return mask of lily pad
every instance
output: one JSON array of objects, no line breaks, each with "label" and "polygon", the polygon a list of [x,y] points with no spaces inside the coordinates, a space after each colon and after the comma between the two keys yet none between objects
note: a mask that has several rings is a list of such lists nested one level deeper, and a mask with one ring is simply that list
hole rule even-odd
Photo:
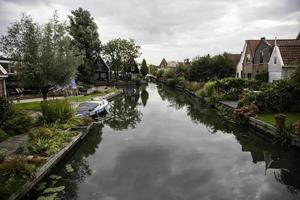
[{"label": "lily pad", "polygon": [[44,194],[49,193],[55,193],[63,191],[65,188],[65,186],[58,186],[60,187],[46,188],[43,192]]},{"label": "lily pad", "polygon": [[61,176],[54,175],[50,175],[49,178],[54,180],[58,180],[62,178]]},{"label": "lily pad", "polygon": [[66,164],[65,166],[65,170],[69,173],[75,172],[74,171],[73,167],[69,164]]},{"label": "lily pad", "polygon": [[56,196],[57,198],[57,193],[54,193],[48,196],[41,196],[36,199],[38,200],[53,200],[57,199]]},{"label": "lily pad", "polygon": [[48,184],[46,182],[43,182],[39,183],[35,189],[38,191],[42,191],[43,190],[46,188],[46,184]]}]

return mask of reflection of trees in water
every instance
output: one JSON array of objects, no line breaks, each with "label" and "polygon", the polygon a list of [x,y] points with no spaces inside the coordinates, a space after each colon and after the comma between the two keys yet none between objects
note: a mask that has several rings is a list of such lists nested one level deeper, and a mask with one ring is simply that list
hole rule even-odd
[{"label": "reflection of trees in water", "polygon": [[204,103],[183,93],[184,92],[176,91],[164,86],[159,86],[158,88],[158,92],[161,97],[163,100],[167,100],[177,109],[181,109],[186,106],[187,114],[191,119],[192,121],[196,123],[200,123],[204,124],[211,133],[214,133],[219,130],[230,133],[232,132],[235,126],[234,126],[223,118],[217,115],[217,114],[213,109],[209,109],[205,107]]},{"label": "reflection of trees in water", "polygon": [[235,125],[219,115],[212,109],[207,108],[203,103],[183,93],[164,86],[158,86],[158,92],[162,99],[162,100],[166,100],[173,104],[176,109],[180,109],[186,106],[188,116],[196,123],[200,122],[206,126],[211,133],[214,133],[219,130],[228,133],[234,134],[237,141],[241,144],[243,152],[250,152],[254,163],[265,162],[267,172],[268,169],[279,169],[274,172],[275,179],[287,187],[288,191],[294,194],[300,190],[300,154],[291,149],[272,145],[269,141],[267,142],[263,140],[255,134],[255,132],[248,127],[243,127]]},{"label": "reflection of trees in water", "polygon": [[141,97],[142,103],[144,107],[146,106],[148,98],[149,98],[149,95],[147,91],[145,86],[142,86],[141,89],[142,89],[141,93]]},{"label": "reflection of trees in water", "polygon": [[122,130],[130,128],[135,128],[136,124],[140,122],[142,113],[137,109],[137,105],[138,103],[140,90],[136,88],[136,91],[134,95],[129,96],[125,96],[121,98],[119,98],[112,102],[112,103],[109,109],[109,114],[103,119],[103,123],[113,129],[118,130]]}]

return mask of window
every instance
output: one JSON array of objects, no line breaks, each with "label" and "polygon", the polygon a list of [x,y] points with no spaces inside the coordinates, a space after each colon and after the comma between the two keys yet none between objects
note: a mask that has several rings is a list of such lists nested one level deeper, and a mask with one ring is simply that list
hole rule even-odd
[{"label": "window", "polygon": [[261,49],[260,54],[260,63],[263,63],[263,51]]},{"label": "window", "polygon": [[274,60],[274,64],[277,64],[277,59],[275,55]]},{"label": "window", "polygon": [[247,78],[251,79],[251,73],[247,73]]}]

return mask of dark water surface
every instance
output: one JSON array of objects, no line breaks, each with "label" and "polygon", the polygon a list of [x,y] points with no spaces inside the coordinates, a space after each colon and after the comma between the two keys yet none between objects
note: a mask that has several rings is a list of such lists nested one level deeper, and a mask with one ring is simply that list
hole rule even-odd
[{"label": "dark water surface", "polygon": [[[182,93],[151,84],[149,86],[139,88],[135,95],[118,98],[111,103],[110,112],[102,123],[106,125],[97,125],[92,128],[91,132],[74,153],[66,162],[74,168],[74,172],[66,172],[64,165],[51,173],[63,177],[57,181],[46,179],[48,186],[65,186],[65,191],[58,194],[61,199],[146,200],[165,200],[182,199],[186,200],[199,199],[229,199],[252,199],[300,199],[300,153],[293,150],[271,145],[257,137],[254,132],[245,127],[237,127],[217,116],[213,110],[206,109],[197,101]],[[36,198],[42,194],[32,194],[32,198]]]}]

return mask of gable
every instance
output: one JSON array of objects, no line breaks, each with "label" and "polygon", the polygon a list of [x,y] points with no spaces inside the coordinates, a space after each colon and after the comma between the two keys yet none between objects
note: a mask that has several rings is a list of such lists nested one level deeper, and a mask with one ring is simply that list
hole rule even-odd
[{"label": "gable", "polygon": [[110,71],[110,68],[109,67],[102,58],[100,55],[96,60],[95,63],[94,68],[95,66],[96,70],[103,71]]}]

